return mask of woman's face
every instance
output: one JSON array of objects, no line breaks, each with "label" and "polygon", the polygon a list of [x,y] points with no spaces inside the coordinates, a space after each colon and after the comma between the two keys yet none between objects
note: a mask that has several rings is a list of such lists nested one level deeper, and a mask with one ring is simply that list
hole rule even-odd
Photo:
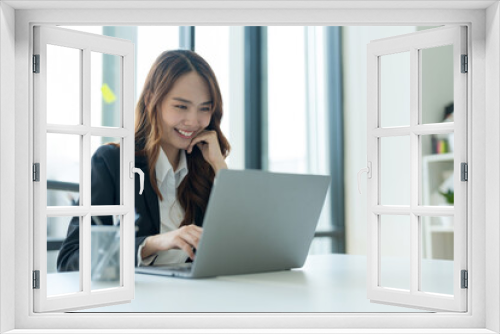
[{"label": "woman's face", "polygon": [[170,152],[175,153],[181,149],[187,149],[192,139],[209,125],[212,113],[212,102],[208,87],[204,80],[194,71],[192,71],[177,80],[170,91],[165,97],[161,105],[162,125],[163,129],[162,138],[162,146],[168,155]]}]

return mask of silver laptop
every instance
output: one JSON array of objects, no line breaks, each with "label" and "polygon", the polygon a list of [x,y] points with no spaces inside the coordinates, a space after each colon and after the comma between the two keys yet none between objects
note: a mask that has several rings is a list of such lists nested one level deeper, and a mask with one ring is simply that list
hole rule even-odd
[{"label": "silver laptop", "polygon": [[307,256],[325,199],[330,180],[330,176],[288,174],[274,173],[255,170],[221,170],[216,177],[209,201],[203,224],[203,231],[194,262],[162,266],[136,267],[136,273],[140,273],[195,278],[254,273],[283,270],[302,267]]}]

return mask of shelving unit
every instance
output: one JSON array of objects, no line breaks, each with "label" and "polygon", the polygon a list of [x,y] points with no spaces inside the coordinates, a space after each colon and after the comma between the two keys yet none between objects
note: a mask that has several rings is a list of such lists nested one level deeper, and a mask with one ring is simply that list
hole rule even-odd
[{"label": "shelving unit", "polygon": [[[453,175],[454,167],[454,155],[452,151],[451,153],[426,155],[422,159],[422,204],[433,206],[450,206],[442,195],[437,193],[440,186],[445,180],[447,175]],[[453,259],[453,217],[427,217],[423,216],[422,225],[424,251],[423,258],[436,259]]]}]

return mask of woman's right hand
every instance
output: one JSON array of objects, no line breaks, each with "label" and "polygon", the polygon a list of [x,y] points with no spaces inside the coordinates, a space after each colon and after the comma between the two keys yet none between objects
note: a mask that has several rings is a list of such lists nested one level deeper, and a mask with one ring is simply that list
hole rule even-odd
[{"label": "woman's right hand", "polygon": [[147,237],[141,252],[141,257],[144,259],[153,254],[162,251],[173,249],[180,249],[187,253],[187,254],[193,261],[195,255],[193,249],[197,249],[198,245],[203,229],[200,227],[193,224],[180,227],[178,230]]}]

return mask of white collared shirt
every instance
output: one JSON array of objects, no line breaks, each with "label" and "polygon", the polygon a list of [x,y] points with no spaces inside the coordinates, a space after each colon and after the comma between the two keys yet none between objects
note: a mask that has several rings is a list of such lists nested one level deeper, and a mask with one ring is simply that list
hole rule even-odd
[{"label": "white collared shirt", "polygon": [[[188,173],[186,154],[184,150],[181,150],[178,167],[175,172],[162,148],[160,152],[157,162],[155,166],[155,170],[158,187],[163,197],[163,201],[158,198],[160,215],[160,234],[172,231],[178,229],[184,217],[184,211],[177,199],[177,189],[184,178]],[[166,251],[161,251],[142,260],[140,255],[145,242],[142,243],[138,250],[139,265],[145,266],[149,265],[154,261],[154,265],[161,265],[173,263],[184,263],[189,256],[183,250],[173,249]]]}]

